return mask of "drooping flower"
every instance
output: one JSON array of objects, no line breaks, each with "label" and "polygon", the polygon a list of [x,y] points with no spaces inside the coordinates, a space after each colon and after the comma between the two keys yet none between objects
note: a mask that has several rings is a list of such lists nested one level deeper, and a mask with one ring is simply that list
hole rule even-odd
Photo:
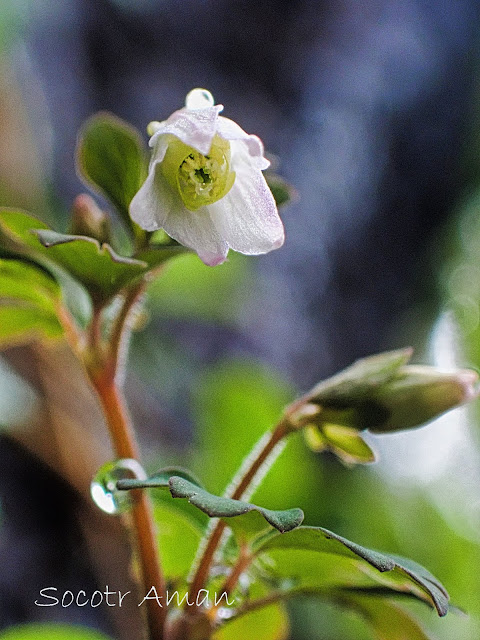
[{"label": "drooping flower", "polygon": [[226,258],[229,248],[248,255],[263,254],[280,247],[284,241],[284,231],[273,196],[261,172],[270,165],[263,154],[263,144],[257,136],[248,134],[233,121],[219,115],[223,109],[223,105],[215,105],[210,93],[202,89],[195,89],[187,95],[185,107],[175,112],[164,123],[153,122],[149,124],[150,145],[153,149],[147,178],[131,202],[129,215],[144,229],[150,231],[161,229],[180,243],[195,250],[205,264],[212,266],[222,263]]}]

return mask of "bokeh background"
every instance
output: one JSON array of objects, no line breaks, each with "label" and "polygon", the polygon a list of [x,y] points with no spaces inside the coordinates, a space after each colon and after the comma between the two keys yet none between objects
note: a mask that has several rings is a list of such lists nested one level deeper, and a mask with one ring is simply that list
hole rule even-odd
[{"label": "bokeh background", "polygon": [[[252,442],[277,419],[282,406],[297,394],[361,356],[409,344],[416,348],[416,360],[442,366],[480,366],[480,267],[479,4],[474,0],[330,0],[263,0],[2,0],[0,7],[0,205],[23,207],[64,230],[73,198],[84,189],[75,173],[74,152],[77,131],[83,120],[97,110],[109,110],[144,130],[149,120],[161,120],[182,105],[187,91],[197,86],[209,89],[231,118],[263,139],[268,150],[279,159],[279,172],[297,188],[298,200],[282,211],[287,234],[286,247],[260,259],[231,255],[227,264],[210,270],[194,256],[179,258],[149,291],[148,318],[133,340],[126,391],[149,468],[179,460],[196,468],[209,488],[221,491]],[[110,457],[100,414],[68,352],[50,353],[33,345],[8,350],[0,361],[0,496],[0,626],[46,618],[91,624],[119,638],[133,638],[126,622],[98,610],[39,610],[33,603],[40,587],[51,583],[72,590],[103,584],[113,547],[120,571],[123,549],[118,525],[93,512],[85,489],[95,468]],[[322,525],[362,544],[416,558],[447,584],[454,601],[470,615],[439,620],[421,608],[418,613],[440,640],[472,640],[480,636],[480,459],[477,403],[470,411],[458,410],[417,432],[370,438],[381,460],[368,468],[346,469],[333,459],[308,453],[300,440],[292,442],[257,497],[271,507],[302,506],[310,523]],[[362,620],[308,600],[292,605],[293,640],[359,640],[370,637]]]}]

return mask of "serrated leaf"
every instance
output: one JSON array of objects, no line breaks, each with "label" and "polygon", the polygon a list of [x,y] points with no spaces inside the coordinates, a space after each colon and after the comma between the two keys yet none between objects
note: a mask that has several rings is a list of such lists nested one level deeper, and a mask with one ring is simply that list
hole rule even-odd
[{"label": "serrated leaf", "polygon": [[282,533],[294,529],[300,525],[304,517],[303,510],[296,508],[285,510],[269,510],[250,503],[214,495],[183,478],[173,476],[169,480],[171,494],[175,498],[186,498],[192,504],[211,517],[230,518],[241,516],[246,516],[248,531],[252,528],[252,518],[247,516],[253,512],[260,514],[270,525]]},{"label": "serrated leaf", "polygon": [[17,626],[9,628],[0,633],[0,640],[109,640],[108,637],[101,633],[85,627],[57,623],[59,624],[51,623],[53,624],[30,624]]},{"label": "serrated leaf", "polygon": [[[385,554],[365,548],[321,527],[301,527],[282,536],[273,535],[259,542],[256,555],[282,552],[273,571],[279,570],[283,580],[290,574],[295,579],[291,587],[300,588],[305,587],[323,589],[327,586],[368,588],[374,586],[374,582],[395,591],[413,594],[418,598],[433,605],[441,617],[448,612],[448,595],[442,584],[423,567],[414,562],[398,556]],[[323,562],[323,556],[319,561],[314,558],[314,554],[325,554],[326,568],[324,572],[318,570]],[[332,556],[345,558],[348,562],[330,564]],[[344,575],[340,574],[343,566]],[[333,570],[336,575],[330,575]],[[286,551],[297,552],[293,554]]]},{"label": "serrated leaf", "polygon": [[129,229],[133,226],[128,211],[131,200],[139,189],[146,175],[146,152],[142,137],[136,129],[121,119],[107,112],[100,112],[87,120],[80,131],[77,142],[77,166],[80,176],[88,186],[93,187],[108,199],[116,208]]}]

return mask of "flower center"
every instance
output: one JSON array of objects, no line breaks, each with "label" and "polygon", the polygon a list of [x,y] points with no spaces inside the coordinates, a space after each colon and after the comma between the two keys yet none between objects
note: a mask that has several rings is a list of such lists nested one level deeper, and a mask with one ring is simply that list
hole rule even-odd
[{"label": "flower center", "polygon": [[216,135],[212,143],[209,153],[204,155],[193,148],[186,145],[177,138],[172,137],[162,164],[162,170],[165,177],[171,186],[177,190],[186,208],[192,211],[213,203],[224,197],[232,187],[235,179],[235,172],[231,171],[230,166],[231,151],[229,142]]}]

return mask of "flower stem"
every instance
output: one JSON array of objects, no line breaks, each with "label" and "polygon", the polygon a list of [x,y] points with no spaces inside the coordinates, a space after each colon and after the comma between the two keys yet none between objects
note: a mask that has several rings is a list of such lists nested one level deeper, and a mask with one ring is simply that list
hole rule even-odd
[{"label": "flower stem", "polygon": [[[282,419],[266,438],[261,440],[259,445],[247,459],[247,464],[242,467],[227,491],[227,496],[236,499],[242,499],[261,473],[268,463],[272,464],[275,458],[274,451],[278,445],[291,430],[288,420]],[[199,592],[205,585],[217,549],[220,543],[226,525],[223,520],[218,520],[211,530],[205,544],[201,558],[191,584],[190,591],[192,595],[192,601],[196,601]]]},{"label": "flower stem", "polygon": [[[110,434],[116,456],[120,458],[139,459],[139,449],[123,395],[118,384],[129,337],[131,312],[144,290],[145,282],[141,281],[125,291],[123,303],[112,326],[108,341],[102,339],[102,306],[95,307],[89,331],[89,337],[83,359],[91,382],[99,398]],[[154,586],[158,595],[165,600],[166,594],[166,586],[161,567],[150,500],[146,492],[135,490],[131,516],[132,526],[135,533],[136,548],[141,572],[142,585],[145,596]],[[156,599],[147,599],[146,606],[149,640],[163,640],[167,609],[158,606]]]},{"label": "flower stem", "polygon": [[[160,596],[165,596],[166,590],[165,580],[160,567],[155,531],[148,494],[142,491],[135,496],[134,505],[132,509],[132,521],[135,532],[139,560],[145,594],[154,586]],[[122,395],[115,383],[114,379],[101,377],[92,377],[93,384],[98,394],[110,432],[116,454],[120,458],[129,458],[138,459],[138,447]],[[146,600],[147,616],[150,640],[162,640],[166,614],[164,608],[159,607],[155,600]]]}]

